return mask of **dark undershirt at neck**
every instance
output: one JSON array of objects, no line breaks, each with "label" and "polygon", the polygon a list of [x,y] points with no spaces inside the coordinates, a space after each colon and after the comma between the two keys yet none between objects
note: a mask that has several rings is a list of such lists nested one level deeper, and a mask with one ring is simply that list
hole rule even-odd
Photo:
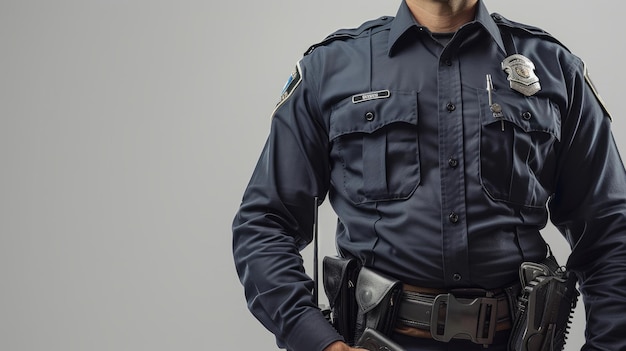
[{"label": "dark undershirt at neck", "polygon": [[451,40],[455,33],[453,32],[449,32],[445,33],[432,33],[433,38],[439,42],[439,43],[445,47],[449,42]]}]

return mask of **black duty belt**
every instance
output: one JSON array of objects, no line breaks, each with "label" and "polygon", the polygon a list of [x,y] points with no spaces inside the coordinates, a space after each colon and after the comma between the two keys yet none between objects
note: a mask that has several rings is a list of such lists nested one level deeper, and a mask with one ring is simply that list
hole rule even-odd
[{"label": "black duty belt", "polygon": [[448,292],[437,290],[419,288],[405,285],[403,291],[399,306],[397,332],[416,337],[432,338],[436,340],[447,342],[453,339],[468,339],[475,343],[486,345],[491,344],[496,331],[511,329],[511,320],[508,297],[504,291],[490,291],[470,289],[461,289]]}]

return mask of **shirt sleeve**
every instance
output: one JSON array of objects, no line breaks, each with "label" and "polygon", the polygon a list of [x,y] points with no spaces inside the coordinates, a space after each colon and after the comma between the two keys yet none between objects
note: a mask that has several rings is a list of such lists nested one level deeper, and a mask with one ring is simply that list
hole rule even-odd
[{"label": "shirt sleeve", "polygon": [[272,117],[270,133],[247,188],[233,223],[233,251],[236,268],[243,285],[249,309],[276,337],[279,346],[298,351],[320,351],[334,341],[342,339],[322,314],[312,299],[313,280],[305,273],[300,252],[312,239],[312,230],[314,217],[315,197],[322,199],[328,190],[329,175],[328,154],[328,138],[326,129],[321,121],[313,80],[308,77],[301,60],[286,87],[281,100]]},{"label": "shirt sleeve", "polygon": [[561,142],[559,148],[559,169],[557,173],[555,193],[550,202],[551,220],[566,237],[572,247],[572,251],[568,261],[568,268],[577,274],[587,316],[586,343],[582,350],[626,350],[626,339],[623,334],[626,329],[626,224],[626,173],[611,131],[611,119],[586,78],[586,72],[582,63],[578,60],[571,72],[572,79],[568,81],[569,107],[563,118]]}]

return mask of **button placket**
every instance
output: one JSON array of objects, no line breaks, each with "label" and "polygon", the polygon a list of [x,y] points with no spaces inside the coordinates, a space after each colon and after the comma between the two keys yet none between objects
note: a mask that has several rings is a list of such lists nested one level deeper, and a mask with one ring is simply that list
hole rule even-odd
[{"label": "button placket", "polygon": [[463,118],[462,113],[465,109],[465,103],[461,89],[462,85],[460,68],[457,57],[453,60],[449,52],[444,51],[455,48],[453,42],[445,49],[440,58],[438,70],[438,92],[440,108],[439,117],[439,158],[441,185],[441,217],[443,233],[442,243],[445,279],[447,284],[457,284],[463,280],[463,276],[468,276],[468,257],[466,227],[463,223],[465,217],[464,188],[465,179],[464,160],[464,149]]}]

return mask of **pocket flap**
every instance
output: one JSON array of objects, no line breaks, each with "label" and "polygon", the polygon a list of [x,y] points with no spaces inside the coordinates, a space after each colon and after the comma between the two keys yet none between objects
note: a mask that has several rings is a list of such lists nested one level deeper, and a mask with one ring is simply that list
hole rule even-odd
[{"label": "pocket flap", "polygon": [[387,298],[395,289],[399,287],[401,283],[397,280],[375,272],[370,269],[363,267],[359,274],[356,287],[356,299],[360,309],[365,313],[368,312],[377,306]]},{"label": "pocket flap", "polygon": [[522,98],[515,96],[512,99],[510,91],[493,91],[493,102],[501,105],[502,110],[500,118],[494,118],[488,104],[487,92],[481,92],[482,108],[486,118],[483,119],[483,125],[494,123],[500,123],[500,119],[513,123],[526,132],[542,132],[551,134],[559,141],[561,137],[561,123],[559,110],[556,105],[546,98],[534,96]]},{"label": "pocket flap", "polygon": [[324,290],[332,308],[339,297],[342,290],[348,288],[347,286],[358,268],[357,260],[353,258],[351,259],[334,256],[326,256],[323,260],[323,268]]},{"label": "pocket flap", "polygon": [[333,111],[331,112],[329,138],[331,140],[346,134],[357,133],[371,133],[389,124],[399,122],[417,125],[417,92],[390,91],[388,97],[381,99],[376,99],[358,102],[353,102],[353,97],[345,99],[333,107]]}]

